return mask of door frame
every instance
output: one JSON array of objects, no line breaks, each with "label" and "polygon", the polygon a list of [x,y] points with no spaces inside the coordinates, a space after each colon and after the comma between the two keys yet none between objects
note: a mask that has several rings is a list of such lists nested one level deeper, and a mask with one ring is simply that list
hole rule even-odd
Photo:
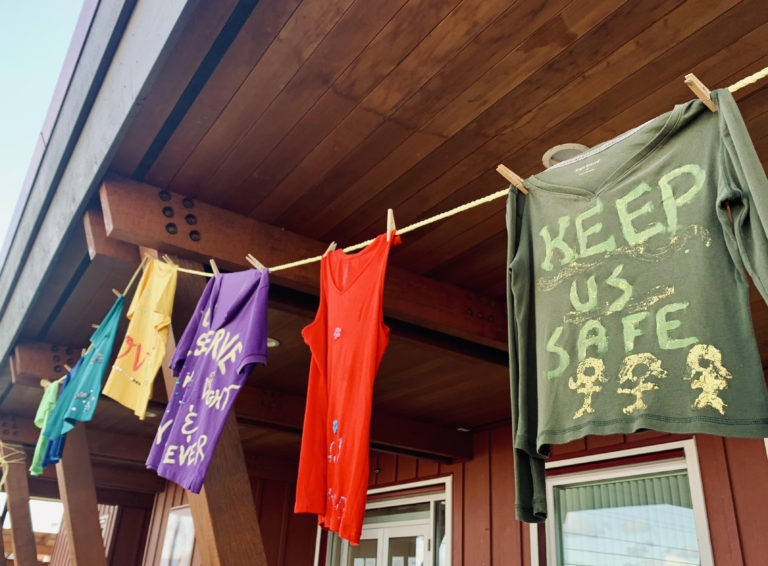
[{"label": "door frame", "polygon": [[[397,494],[390,498],[377,499],[367,502],[366,509],[384,508],[403,503],[430,501],[430,515],[428,529],[430,533],[429,538],[434,539],[433,529],[435,521],[433,500],[445,500],[445,524],[446,566],[452,566],[452,551],[453,499],[453,474],[446,475],[418,481],[394,484],[382,487],[373,488],[368,490],[368,495],[384,495],[388,493]],[[318,526],[316,540],[314,566],[324,566],[325,557],[320,556],[321,546],[321,539],[324,534],[322,528]],[[443,485],[443,491],[408,494],[408,491],[438,485]],[[430,553],[435,556],[437,551],[435,541],[433,540]],[[341,558],[346,559],[348,544],[344,544],[346,548],[342,550]],[[413,524],[428,523],[423,520],[409,521]],[[383,527],[375,526],[370,526],[370,529],[378,529]],[[410,523],[404,520],[405,524]]]}]

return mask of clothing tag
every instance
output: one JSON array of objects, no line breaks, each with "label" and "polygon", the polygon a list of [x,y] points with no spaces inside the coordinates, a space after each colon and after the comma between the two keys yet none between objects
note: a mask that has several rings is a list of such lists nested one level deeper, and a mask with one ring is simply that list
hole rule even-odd
[{"label": "clothing tag", "polygon": [[596,159],[581,166],[575,169],[576,175],[582,176],[594,172],[597,168],[598,164],[600,163],[601,159]]}]

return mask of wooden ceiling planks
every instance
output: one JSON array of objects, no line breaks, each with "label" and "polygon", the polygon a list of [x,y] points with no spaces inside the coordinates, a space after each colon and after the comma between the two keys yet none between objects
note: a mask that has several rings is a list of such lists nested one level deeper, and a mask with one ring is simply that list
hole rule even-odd
[{"label": "wooden ceiling planks", "polygon": [[[243,106],[250,96],[262,86],[257,81],[248,79],[252,71],[299,5],[300,0],[260,0],[250,17],[246,22],[224,58],[212,75],[210,80],[201,90],[189,111],[191,119],[184,120],[170,138],[148,173],[145,180],[159,186],[168,186],[188,159],[200,141],[222,115],[228,104]],[[210,134],[215,136],[220,132],[219,127]],[[189,187],[190,196],[195,196],[193,187]],[[222,146],[224,150],[229,142],[225,139]],[[209,145],[216,147],[215,139]]]},{"label": "wooden ceiling planks", "polygon": [[[248,199],[242,206],[248,211],[266,194],[262,189],[266,184],[270,188],[287,176],[300,160],[316,147],[338,123],[345,123],[349,128],[349,136],[345,143],[369,123],[378,121],[379,117],[368,112],[355,113],[358,102],[395,68],[398,64],[441,20],[451,10],[455,3],[436,0],[418,0],[410,2],[391,19],[335,82],[332,88],[325,90],[320,98],[304,116],[291,117],[290,127],[296,119],[301,118],[301,122],[288,132],[262,164],[258,158],[245,164],[252,169],[258,166],[255,186],[249,186]],[[234,186],[232,192],[238,206],[243,196],[239,186]],[[285,119],[275,115],[272,119]]]},{"label": "wooden ceiling planks", "polygon": [[[403,204],[414,194],[431,184],[429,197],[432,204],[438,204],[442,190],[447,181],[441,177],[451,170],[451,174],[474,169],[479,171],[475,176],[489,169],[488,165],[494,162],[510,148],[508,144],[496,144],[496,148],[491,148],[486,131],[497,130],[510,119],[514,119],[515,112],[521,105],[520,101],[513,103],[514,109],[508,107],[518,89],[515,88],[506,96],[487,110],[463,129],[423,159],[418,166],[411,169],[387,186],[385,191],[379,193],[353,215],[340,222],[333,231],[348,235],[353,241],[358,234],[365,231],[370,218],[365,216],[383,205],[390,206],[395,204],[400,224],[418,216],[421,210],[404,208]],[[557,83],[562,80],[561,73],[566,70],[565,66],[546,82],[542,79],[541,84],[529,88],[547,88],[550,83]],[[525,99],[526,103],[535,106],[535,102]],[[594,48],[599,47],[592,45],[590,51],[593,56]],[[465,184],[458,181],[456,189]],[[519,88],[523,88],[529,83],[523,82]],[[638,19],[628,18],[633,21]]]},{"label": "wooden ceiling planks", "polygon": [[[307,154],[296,175],[303,180],[288,191],[265,196],[276,208],[260,207],[264,215],[283,208],[277,222],[308,234],[342,234],[348,242],[379,231],[376,211],[395,203],[399,225],[477,193],[489,192],[479,180],[495,178],[488,172],[494,161],[509,155],[517,168],[535,170],[545,141],[562,141],[569,132],[582,137],[588,127],[603,140],[612,128],[620,132],[637,123],[636,99],[653,115],[670,104],[666,96],[648,94],[647,78],[655,79],[657,92],[686,92],[676,79],[680,68],[688,69],[708,53],[716,53],[710,66],[720,70],[714,59],[725,60],[724,50],[740,56],[759,48],[760,29],[744,34],[762,22],[753,2],[729,3],[680,2],[637,5],[603,2],[594,8],[545,2],[542,10],[529,8],[530,21],[545,25],[516,28],[534,30],[520,46],[484,44],[483,39],[505,37],[513,15],[526,14],[520,2],[495,11],[490,4],[481,23],[440,35],[439,28],[450,31],[472,4],[468,1],[438,16],[440,24],[425,35],[415,34],[408,51],[395,62],[371,61],[370,53],[382,54],[382,46],[393,42],[389,30],[403,31],[402,22],[415,2],[389,7],[377,4],[379,22],[355,35],[349,46],[352,53],[391,13],[396,12],[373,42],[367,43],[352,64],[339,75],[340,64],[322,74],[320,67],[332,57],[359,16],[357,3],[352,3],[320,39],[301,52],[301,64],[276,93],[262,95],[261,112],[252,113],[240,90],[213,129],[235,124],[246,132],[221,138],[215,152],[205,152],[209,167],[192,154],[174,181],[193,191],[183,180],[187,175],[208,200],[226,199],[228,193],[236,193],[230,206],[243,210],[259,200],[277,178],[258,164],[277,139],[282,140],[266,158],[274,160],[285,180],[296,168],[296,160]],[[436,232],[420,249],[434,249],[446,238],[454,244],[442,256],[444,260],[482,244],[479,228],[457,221]],[[342,124],[355,114],[329,113],[323,99],[347,95],[339,111],[352,105],[371,119],[371,132],[364,121],[354,126],[361,143],[344,142]],[[483,54],[482,60],[499,61],[478,78],[456,87],[443,98],[431,88],[455,77],[449,70],[466,69]],[[434,256],[426,269],[419,264],[420,253],[404,252],[402,262],[426,273],[444,266]],[[189,145],[196,136],[179,134],[187,124],[201,123],[194,107],[167,147],[178,139]],[[420,48],[432,66],[423,72],[430,81],[413,77]],[[331,153],[317,147],[319,137],[303,127],[312,119],[325,126],[317,132]],[[304,1],[288,22],[297,22],[300,14],[311,14],[312,3]],[[471,214],[482,223],[499,214],[490,210]],[[247,80],[269,77],[256,65]],[[298,22],[281,30],[282,38],[296,33]],[[744,48],[734,49],[733,34],[743,35]],[[431,232],[426,231],[408,237],[413,246]],[[425,99],[441,111],[433,115],[425,104],[410,102]],[[520,72],[521,63],[533,64],[528,75]],[[252,168],[243,186],[236,183],[247,169]],[[201,178],[186,168],[194,166],[205,172]],[[209,123],[216,110],[213,106],[202,122]],[[427,123],[413,125],[413,117],[426,117]],[[428,20],[433,13],[421,10],[419,20]],[[379,65],[389,72],[373,77]],[[413,126],[435,131],[431,134],[413,130]],[[224,93],[238,82],[234,80],[221,89]],[[371,112],[391,113],[388,120]],[[455,138],[445,141],[445,135],[459,131]],[[154,167],[163,168],[164,153]],[[319,201],[323,204],[323,215],[317,215]],[[435,54],[435,44],[446,60]],[[229,52],[220,66],[229,64]],[[270,45],[259,64],[275,46]],[[464,42],[450,41],[457,34]],[[474,237],[460,238],[468,230]],[[246,63],[240,60],[241,76]]]},{"label": "wooden ceiling planks", "polygon": [[258,60],[248,77],[218,118],[193,151],[169,186],[175,190],[198,196],[200,191],[215,190],[212,204],[220,204],[223,192],[234,183],[226,172],[225,164],[229,166],[229,154],[235,144],[245,138],[252,124],[267,110],[274,99],[312,54],[318,45],[344,14],[352,0],[305,0],[298,7],[284,25],[275,39]]},{"label": "wooden ceiling planks", "polygon": [[[320,231],[315,225],[324,227],[326,232],[323,236],[330,237],[331,232],[335,236],[342,234],[352,242],[358,234],[348,229],[343,223],[333,232],[332,227],[345,217],[350,221],[366,226],[373,219],[363,219],[352,213],[375,208],[383,204],[385,209],[389,206],[396,205],[405,197],[399,195],[409,195],[421,187],[424,181],[412,174],[419,175],[432,157],[431,152],[440,147],[457,145],[446,139],[451,133],[429,128],[429,118],[435,113],[431,108],[425,107],[415,114],[422,116],[422,121],[412,125],[418,130],[401,140],[401,145],[391,152],[380,154],[381,162],[367,172],[356,182],[346,188],[342,187],[328,204],[331,208],[330,213],[319,219],[320,223],[312,222],[310,229]],[[460,111],[466,122],[473,118],[472,106],[461,102]],[[325,139],[325,144],[334,144],[344,134],[338,128]],[[462,69],[464,59],[457,57],[446,62],[452,69]],[[306,187],[312,191],[304,204],[312,210],[315,187]],[[303,208],[297,207],[280,220],[288,223],[293,213],[301,215]],[[457,77],[453,72],[456,82],[467,87],[472,84],[464,77]],[[487,58],[487,54],[470,48],[473,58]],[[397,110],[391,115],[391,121],[402,122]],[[412,218],[399,214],[400,224]],[[360,105],[365,108],[370,107],[370,103],[365,98]],[[439,107],[444,105],[435,98],[429,100]],[[403,98],[400,108],[407,107],[407,97]],[[385,80],[379,88],[386,89],[388,84]],[[390,110],[385,107],[376,111],[383,112]],[[471,150],[464,147],[456,147],[457,150]],[[499,48],[505,54],[507,46]],[[446,163],[441,161],[437,164],[445,167]],[[455,102],[446,108],[455,107]],[[528,32],[534,35],[535,29]],[[458,61],[457,66],[451,61]],[[441,109],[443,113],[449,110]]]},{"label": "wooden ceiling planks", "polygon": [[323,141],[319,143],[295,169],[274,187],[262,201],[255,204],[254,210],[259,217],[270,223],[290,209],[299,196],[310,186],[329,172],[387,119],[405,99],[420,89],[427,80],[451,60],[486,26],[495,19],[508,3],[501,0],[465,0],[453,10],[393,69]]},{"label": "wooden ceiling planks", "polygon": [[397,14],[404,0],[377,0],[373,2],[357,2],[352,5],[274,100],[268,113],[262,114],[249,130],[247,134],[227,157],[227,162],[224,166],[227,174],[225,203],[239,202],[238,194],[246,184],[249,201],[243,211],[247,213],[252,205],[265,195],[272,186],[268,173],[260,171],[256,177],[251,177],[255,166],[266,158],[277,144],[286,136],[297,121],[326,93],[328,89],[354,61],[360,51],[370,44],[384,25]]},{"label": "wooden ceiling planks", "polygon": [[184,91],[235,7],[237,0],[223,0],[215,2],[199,2],[189,18],[189,23],[169,58],[172,63],[164,66],[152,90],[147,96],[136,118],[129,128],[125,140],[112,164],[112,168],[129,177],[133,174],[180,97]]},{"label": "wooden ceiling planks", "polygon": [[[445,181],[441,176],[447,175],[470,179],[493,167],[492,164],[507,155],[510,147],[518,147],[533,140],[546,130],[545,125],[532,119],[539,115],[546,121],[548,117],[542,114],[540,108],[550,103],[552,107],[572,111],[575,105],[592,95],[590,89],[580,91],[569,88],[580,75],[612,55],[627,39],[653,25],[674,4],[660,2],[656,4],[649,3],[626,5],[598,24],[592,32],[572,43],[568,50],[558,56],[496,102],[422,162],[427,163],[427,171],[421,165],[412,171],[422,177],[428,170],[430,184],[419,183],[410,172],[399,179],[362,209],[338,225],[337,229],[355,239],[367,231],[371,211],[384,205],[394,206],[400,217],[418,216],[426,202],[433,205],[439,202]],[[417,191],[429,191],[429,198],[420,198],[419,207],[408,208],[408,199],[413,199]],[[604,72],[603,82],[609,84],[616,77]],[[562,97],[562,92],[571,92],[571,97]],[[616,29],[621,29],[623,33],[617,34]]]},{"label": "wooden ceiling planks", "polygon": [[[642,122],[642,118],[650,118],[671,107],[673,101],[686,100],[690,95],[679,81],[669,82],[679,94],[678,98],[650,95],[652,102],[646,113],[641,113],[632,107],[621,114],[621,126],[609,135],[604,135],[600,126],[590,132],[597,135],[592,138],[578,138],[579,130],[583,131],[587,122],[584,118],[595,114],[601,108],[611,109],[615,112],[617,107],[621,108],[619,101],[626,100],[633,92],[637,93],[634,97],[641,97],[644,91],[642,85],[652,81],[653,73],[660,74],[656,69],[657,64],[653,63],[644,68],[649,72],[641,75],[636,73],[625,82],[631,81],[630,85],[625,87],[621,82],[616,88],[622,87],[625,92],[619,97],[608,97],[600,98],[594,103],[576,112],[567,120],[551,130],[542,137],[524,147],[523,151],[502,159],[513,165],[520,172],[531,173],[530,164],[536,162],[542,147],[548,147],[562,141],[579,141],[593,145]],[[639,104],[648,107],[647,99],[641,99]],[[496,229],[504,231],[503,223],[499,222]],[[426,272],[435,277],[436,272]],[[629,122],[635,116],[636,122]],[[669,65],[659,65],[668,69]],[[510,134],[510,143],[514,135]],[[643,117],[638,120],[638,114]],[[534,171],[541,168],[538,165]],[[547,143],[541,143],[543,139]]]}]

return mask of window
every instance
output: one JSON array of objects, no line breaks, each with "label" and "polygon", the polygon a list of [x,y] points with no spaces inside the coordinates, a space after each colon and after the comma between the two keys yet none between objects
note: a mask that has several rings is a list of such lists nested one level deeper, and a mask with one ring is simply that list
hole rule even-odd
[{"label": "window", "polygon": [[450,509],[451,477],[370,490],[359,547],[353,546],[333,533],[328,532],[324,551],[318,546],[318,564],[329,566],[450,566]]},{"label": "window", "polygon": [[[549,513],[546,525],[546,555],[549,566],[612,566],[616,564],[627,566],[713,566],[713,561],[695,445],[693,440],[672,443],[548,463],[547,494]],[[532,544],[536,542],[536,529],[532,529]]]},{"label": "window", "polygon": [[161,555],[160,566],[189,566],[192,562],[195,540],[195,534],[190,505],[183,505],[172,508],[169,513],[165,533]]}]

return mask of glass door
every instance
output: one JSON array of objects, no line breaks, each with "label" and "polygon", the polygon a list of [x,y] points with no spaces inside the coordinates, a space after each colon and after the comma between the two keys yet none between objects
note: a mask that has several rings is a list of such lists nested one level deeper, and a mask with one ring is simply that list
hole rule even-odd
[{"label": "glass door", "polygon": [[360,544],[356,546],[350,545],[344,541],[341,564],[345,566],[428,566],[432,564],[432,546],[429,522],[408,525],[370,529],[363,529],[361,536]]},{"label": "glass door", "polygon": [[425,524],[418,525],[384,528],[384,541],[386,548],[385,566],[427,566],[432,564],[432,546],[430,536],[430,524]]},{"label": "glass door", "polygon": [[347,556],[344,564],[347,566],[384,566],[382,536],[383,538],[383,529],[364,529],[361,535],[360,544],[356,546],[346,544]]}]

